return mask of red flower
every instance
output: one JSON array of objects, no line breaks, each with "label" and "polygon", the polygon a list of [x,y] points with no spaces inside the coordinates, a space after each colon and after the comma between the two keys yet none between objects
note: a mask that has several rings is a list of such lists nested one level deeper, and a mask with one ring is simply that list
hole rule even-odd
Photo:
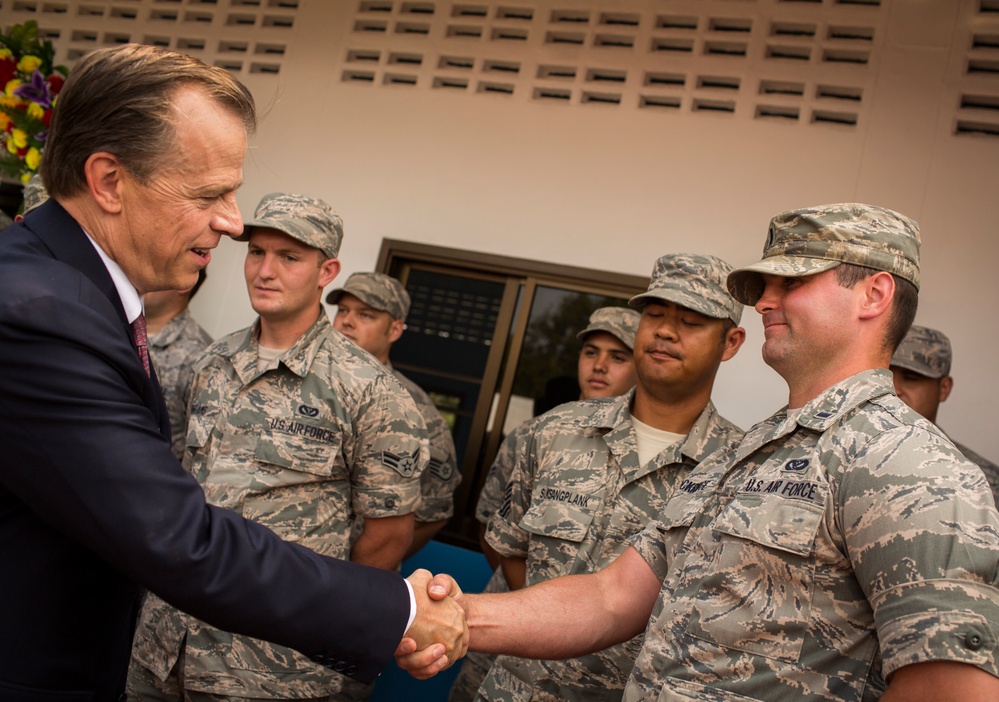
[{"label": "red flower", "polygon": [[64,82],[64,78],[56,72],[47,78],[50,87],[51,93],[54,96],[60,92]]},{"label": "red flower", "polygon": [[16,62],[11,58],[0,60],[0,91],[2,91],[4,87],[16,74]]},{"label": "red flower", "polygon": [[47,109],[43,114],[42,121],[45,127],[49,129],[52,117],[52,109]]}]

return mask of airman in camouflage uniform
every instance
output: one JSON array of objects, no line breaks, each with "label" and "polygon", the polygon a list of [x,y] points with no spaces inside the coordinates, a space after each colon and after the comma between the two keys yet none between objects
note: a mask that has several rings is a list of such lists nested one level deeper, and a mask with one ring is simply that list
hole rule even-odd
[{"label": "airman in camouflage uniform", "polygon": [[206,347],[212,343],[212,338],[195,320],[187,306],[206,277],[206,270],[201,268],[197,284],[188,291],[163,291],[146,294],[143,301],[148,331],[148,344],[149,354],[161,386],[171,425],[171,443],[174,454],[183,462],[186,449],[187,423],[187,392],[191,383],[194,365]]},{"label": "airman in camouflage uniform", "polygon": [[[815,700],[868,702],[888,691],[896,699],[999,699],[999,518],[985,478],[935,426],[896,398],[887,364],[915,314],[919,282],[917,224],[899,214],[869,205],[841,204],[781,213],[772,220],[763,261],[728,276],[731,295],[761,312],[765,331],[764,358],[788,382],[789,405],[749,431],[738,447],[713,453],[681,480],[658,519],[632,538],[623,554],[600,572],[503,595],[464,595],[474,649],[532,656],[563,657],[634,636],[651,616],[623,699],[668,701]],[[405,669],[422,670],[432,656],[423,651],[398,659]],[[586,614],[568,619],[559,615],[574,608]]]},{"label": "airman in camouflage uniform", "polygon": [[[392,344],[401,335],[410,306],[410,297],[399,281],[383,273],[353,273],[343,287],[332,291],[326,298],[327,303],[340,305],[333,323],[335,328],[374,356],[388,368],[411,396],[423,417],[430,443],[430,461],[421,478],[420,501],[414,514],[416,523],[413,543],[407,553],[407,558],[425,545],[453,514],[453,494],[461,480],[453,437],[449,426],[428,394],[421,388],[391,365],[388,356]],[[353,309],[350,298],[374,311],[387,314],[383,323],[373,318],[375,330],[385,329],[387,335],[366,332],[357,328],[365,323],[353,317],[353,313],[363,313]]]},{"label": "airman in camouflage uniform", "polygon": [[[719,415],[709,399],[715,372],[695,378],[687,369],[664,378],[658,354],[702,356],[717,370],[727,346],[721,342],[736,330],[740,344],[743,330],[737,328],[743,307],[723,287],[731,266],[715,257],[673,253],[657,260],[648,292],[631,299],[631,305],[646,307],[633,344],[639,384],[624,396],[565,404],[539,418],[515,464],[502,508],[490,519],[486,539],[504,559],[526,561],[524,584],[510,580],[511,586],[530,585],[565,575],[595,572],[608,564],[627,547],[627,540],[660,514],[677,485],[696,464],[713,451],[735,445],[743,432]],[[557,661],[531,660],[509,656],[498,656],[478,692],[478,700],[515,702],[569,700],[619,700],[643,638],[639,635],[628,642],[581,657]],[[647,409],[654,400],[657,413],[680,415],[691,396],[689,385],[697,383],[699,408],[679,426],[662,426]],[[696,330],[684,326],[695,321],[712,323]],[[642,446],[650,434],[655,435],[654,449]]]},{"label": "airman in camouflage uniform", "polygon": [[[631,355],[640,314],[634,310],[622,307],[605,307],[595,310],[589,317],[587,326],[576,335],[583,343],[577,377],[581,391],[580,400],[617,396],[625,393],[634,385],[635,377]],[[512,476],[516,460],[526,452],[530,436],[538,420],[536,416],[520,424],[505,437],[487,474],[477,502],[475,516],[483,527],[483,539],[486,524],[503,503],[506,486]],[[481,684],[495,660],[494,655],[471,651],[466,656],[449,694],[449,702],[469,702],[474,699]],[[497,567],[483,591],[488,593],[507,592],[509,588],[501,568]],[[612,356],[620,351],[620,344],[627,348],[631,369],[628,374],[612,367],[616,361]],[[487,544],[483,544],[483,551],[492,550]],[[598,332],[606,336],[602,339],[596,336]],[[600,382],[586,382],[595,377]]]},{"label": "airman in camouflage uniform", "polygon": [[[936,425],[939,404],[948,398],[953,388],[953,379],[950,373],[952,358],[952,348],[950,340],[942,332],[926,327],[913,325],[891,358],[890,368],[893,373],[896,392],[904,402]],[[999,504],[999,466],[954,440],[955,446],[971,461],[981,468],[991,487],[995,501]]]},{"label": "airman in camouflage uniform", "polygon": [[[376,564],[372,554],[359,555],[359,546],[371,525],[402,523],[407,542],[419,493],[419,478],[429,454],[422,418],[395,378],[366,353],[334,331],[320,304],[322,289],[340,269],[336,258],[342,236],[342,221],[323,201],[296,195],[273,194],[264,197],[241,239],[249,239],[246,273],[251,302],[260,316],[251,328],[229,335],[212,345],[197,364],[190,396],[186,467],[200,480],[210,503],[229,508],[266,525],[282,536],[323,554]],[[140,616],[129,677],[129,698],[141,700],[146,693],[178,700],[190,692],[211,699],[354,699],[368,688],[292,650],[262,641],[214,629],[150,595]],[[292,316],[303,323],[304,331],[284,349],[275,318],[287,323]],[[392,554],[378,554],[384,567],[397,567],[404,547],[392,542]],[[350,527],[360,516],[365,519],[364,533],[352,544]]]}]

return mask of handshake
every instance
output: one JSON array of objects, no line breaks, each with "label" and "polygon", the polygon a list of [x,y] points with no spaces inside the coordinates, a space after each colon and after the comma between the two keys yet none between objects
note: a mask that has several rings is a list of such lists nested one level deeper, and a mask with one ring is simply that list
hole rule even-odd
[{"label": "handshake", "polygon": [[416,601],[416,616],[394,653],[399,667],[419,679],[426,679],[449,667],[466,653],[469,641],[469,630],[466,620],[466,606],[460,587],[450,576],[442,574],[434,576],[427,570],[420,569],[413,572],[407,579],[412,586]]}]

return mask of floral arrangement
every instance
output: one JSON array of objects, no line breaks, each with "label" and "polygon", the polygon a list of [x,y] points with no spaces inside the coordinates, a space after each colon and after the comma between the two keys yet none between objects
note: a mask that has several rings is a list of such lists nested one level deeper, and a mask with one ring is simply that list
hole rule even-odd
[{"label": "floral arrangement", "polygon": [[13,25],[7,33],[0,34],[0,173],[27,182],[37,170],[41,159],[54,104],[68,72],[65,66],[53,66],[54,50],[51,41],[38,39],[38,27],[36,21],[28,21],[21,25]]}]

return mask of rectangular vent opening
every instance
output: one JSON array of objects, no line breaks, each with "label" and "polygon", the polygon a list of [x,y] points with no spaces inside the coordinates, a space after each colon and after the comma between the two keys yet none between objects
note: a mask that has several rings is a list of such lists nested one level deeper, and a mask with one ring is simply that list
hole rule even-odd
[{"label": "rectangular vent opening", "polygon": [[519,74],[520,70],[520,63],[516,62],[488,60],[483,63],[483,71],[490,72],[502,72],[512,74]]},{"label": "rectangular vent opening", "polygon": [[812,114],[812,123],[823,123],[853,126],[857,125],[857,114],[853,113],[835,112],[831,111],[815,110]]},{"label": "rectangular vent opening", "polygon": [[387,23],[382,21],[360,20],[354,23],[354,32],[383,33],[387,31]]},{"label": "rectangular vent opening", "polygon": [[811,56],[811,48],[807,46],[783,46],[767,45],[765,53],[766,58],[779,59],[809,61]]},{"label": "rectangular vent opening", "polygon": [[822,0],[778,0],[781,2],[789,3],[810,4],[821,4]]},{"label": "rectangular vent opening", "polygon": [[423,59],[422,55],[409,53],[390,53],[388,59],[388,63],[394,65],[411,65],[418,66],[422,65]]},{"label": "rectangular vent opening", "polygon": [[623,36],[619,35],[613,35],[597,34],[594,39],[594,46],[601,47],[624,48],[634,48],[634,37]]},{"label": "rectangular vent opening", "polygon": [[481,38],[482,34],[482,27],[472,26],[460,26],[450,25],[447,30],[446,36],[456,38]]},{"label": "rectangular vent opening", "polygon": [[[78,9],[77,16],[103,16],[105,12],[105,8],[103,6],[89,5],[81,5]],[[37,10],[33,2],[30,9],[31,13]],[[18,9],[16,5],[15,3],[15,9]]]},{"label": "rectangular vent opening", "polygon": [[413,23],[407,22],[396,22],[395,31],[398,34],[424,35],[423,36],[429,35],[430,31],[430,25],[428,24]]},{"label": "rectangular vent opening", "polygon": [[689,39],[682,39],[662,38],[653,40],[652,50],[655,51],[691,53],[693,51],[694,41]]},{"label": "rectangular vent opening", "polygon": [[681,99],[677,97],[654,96],[650,95],[642,95],[640,98],[639,107],[645,107],[679,109],[681,106]]},{"label": "rectangular vent opening", "polygon": [[514,85],[502,83],[486,82],[478,82],[477,92],[482,93],[489,93],[507,95],[512,95],[514,92]]},{"label": "rectangular vent opening", "polygon": [[697,82],[697,88],[706,89],[739,90],[741,81],[736,77],[699,76]]},{"label": "rectangular vent opening", "polygon": [[865,6],[874,7],[878,7],[882,4],[881,0],[834,0],[835,4],[846,5]]},{"label": "rectangular vent opening", "polygon": [[999,61],[976,60],[969,60],[967,71],[968,74],[999,74]]},{"label": "rectangular vent opening", "polygon": [[442,56],[439,62],[439,68],[469,70],[474,67],[474,58],[468,57]]},{"label": "rectangular vent opening", "polygon": [[545,43],[552,44],[560,44],[583,45],[585,39],[585,35],[580,33],[556,32],[547,32]]},{"label": "rectangular vent opening", "polygon": [[200,51],[205,49],[205,40],[201,39],[177,38],[177,49],[181,51],[187,51],[191,50],[196,51]]},{"label": "rectangular vent opening", "polygon": [[860,65],[866,65],[869,61],[870,52],[862,51],[854,51],[834,49],[826,49],[823,53],[823,61],[833,63],[846,63]]},{"label": "rectangular vent opening", "polygon": [[602,13],[600,17],[600,24],[609,25],[631,27],[638,27],[640,24],[640,15],[629,13]]},{"label": "rectangular vent opening", "polygon": [[988,123],[959,120],[956,127],[955,133],[959,135],[981,135],[993,137],[999,137],[999,124],[992,124]]},{"label": "rectangular vent opening", "polygon": [[282,28],[289,29],[294,27],[294,18],[287,16],[265,15],[263,18],[261,26],[263,27]]},{"label": "rectangular vent opening", "polygon": [[709,30],[717,32],[748,33],[752,31],[752,20],[743,18],[712,18],[709,22]]},{"label": "rectangular vent opening", "polygon": [[[235,26],[246,27],[255,25],[256,21],[256,15],[240,14],[230,14],[227,18],[226,24],[230,26]],[[384,26],[382,30],[384,32]]]},{"label": "rectangular vent opening", "polygon": [[550,23],[563,23],[584,24],[589,22],[590,17],[589,12],[573,10],[554,10],[551,14]]},{"label": "rectangular vent opening", "polygon": [[53,29],[39,28],[38,35],[41,39],[46,40],[55,41],[61,38],[61,30]]},{"label": "rectangular vent opening", "polygon": [[66,14],[68,11],[68,5],[51,3],[47,3],[42,5],[42,13],[51,14]]},{"label": "rectangular vent opening", "polygon": [[[234,7],[259,7],[260,3],[260,0],[230,0],[230,5]],[[170,0],[173,1],[180,1],[178,0]]]},{"label": "rectangular vent opening", "polygon": [[822,99],[828,99],[847,100],[857,102],[862,101],[862,88],[839,86],[819,85],[816,89],[816,97]]},{"label": "rectangular vent opening", "polygon": [[581,103],[587,103],[610,104],[619,105],[621,101],[621,95],[619,94],[601,93],[584,91],[581,98]]},{"label": "rectangular vent opening", "polygon": [[275,75],[280,72],[280,64],[264,63],[259,63],[255,62],[250,64],[249,72],[252,74],[268,74]]},{"label": "rectangular vent opening", "polygon": [[586,80],[592,82],[613,82],[622,83],[626,82],[627,72],[623,71],[603,69],[592,69],[587,73]]},{"label": "rectangular vent opening", "polygon": [[176,21],[179,15],[177,11],[173,10],[159,9],[153,9],[150,13],[150,21]]},{"label": "rectangular vent opening", "polygon": [[571,98],[571,91],[567,90],[561,90],[549,88],[543,88],[539,87],[534,89],[533,96],[534,99],[563,101],[568,102]]},{"label": "rectangular vent opening", "polygon": [[368,62],[377,63],[380,59],[380,52],[368,50],[350,50],[347,55],[347,62]]},{"label": "rectangular vent opening", "polygon": [[436,77],[432,85],[435,88],[467,89],[469,80],[460,78],[440,77]]},{"label": "rectangular vent opening", "polygon": [[75,30],[72,34],[72,41],[77,42],[96,43],[98,38],[97,32],[88,30]]},{"label": "rectangular vent opening", "polygon": [[974,109],[999,110],[999,96],[971,95],[961,95],[960,107],[963,109]]},{"label": "rectangular vent opening", "polygon": [[211,23],[213,18],[211,14],[203,12],[186,12],[184,16],[184,22],[190,22]]},{"label": "rectangular vent opening", "polygon": [[704,53],[708,55],[743,57],[747,56],[748,48],[746,43],[729,42],[707,41],[704,46]]},{"label": "rectangular vent opening", "polygon": [[686,82],[686,76],[683,74],[675,73],[647,72],[645,75],[645,85],[650,86],[684,86]]},{"label": "rectangular vent opening", "polygon": [[145,35],[143,39],[144,44],[165,48],[169,48],[170,44],[170,39],[171,38],[157,35]]},{"label": "rectangular vent opening", "polygon": [[503,40],[526,41],[528,37],[528,31],[520,29],[501,28],[497,28],[492,30],[491,38],[494,40]]},{"label": "rectangular vent opening", "polygon": [[283,56],[286,52],[286,45],[269,43],[257,43],[254,53],[259,54],[275,56]]},{"label": "rectangular vent opening", "polygon": [[721,101],[715,100],[695,99],[693,103],[693,111],[717,112],[733,114],[735,111],[735,101]]},{"label": "rectangular vent opening", "polygon": [[[248,42],[240,41],[223,40],[218,43],[218,51],[221,53],[246,53],[249,47]],[[348,61],[350,59],[348,54]]]},{"label": "rectangular vent opening", "polygon": [[243,64],[239,61],[225,60],[217,60],[214,65],[230,72],[236,73],[242,71]]},{"label": "rectangular vent opening", "polygon": [[576,77],[577,72],[575,67],[565,66],[541,65],[538,69],[537,78],[572,79]]},{"label": "rectangular vent opening", "polygon": [[376,75],[372,72],[350,71],[344,71],[342,75],[342,82],[362,82],[373,83]]},{"label": "rectangular vent opening", "polygon": [[999,0],[980,0],[979,7],[979,12],[983,14],[988,13],[999,13]]},{"label": "rectangular vent opening", "polygon": [[797,121],[800,115],[800,110],[796,107],[769,105],[758,105],[756,111],[756,118],[772,118],[785,119]]},{"label": "rectangular vent opening", "polygon": [[698,17],[692,16],[661,15],[657,17],[655,27],[658,29],[684,30],[696,30],[698,27]]},{"label": "rectangular vent opening", "polygon": [[860,41],[872,42],[874,38],[874,27],[829,26],[828,31],[828,38],[831,40],[837,40]]},{"label": "rectangular vent opening", "polygon": [[388,13],[392,11],[392,3],[379,0],[368,0],[370,1],[361,2],[359,9],[360,12],[375,13]]},{"label": "rectangular vent opening", "polygon": [[452,11],[452,16],[459,17],[471,17],[486,18],[488,13],[487,7],[483,5],[455,5]]},{"label": "rectangular vent opening", "polygon": [[514,20],[529,21],[533,19],[533,10],[529,8],[501,7],[497,9],[496,18],[502,20]]},{"label": "rectangular vent opening", "polygon": [[972,41],[972,49],[999,49],[999,35],[993,34],[974,34]]},{"label": "rectangular vent opening", "polygon": [[760,94],[790,95],[800,97],[804,96],[805,87],[804,83],[781,81],[765,80],[760,82]]},{"label": "rectangular vent opening", "polygon": [[390,73],[386,73],[383,79],[383,83],[386,85],[391,85],[414,86],[417,84],[417,76],[411,75]]},{"label": "rectangular vent opening", "polygon": [[401,13],[408,14],[433,15],[435,12],[434,4],[423,2],[404,2],[401,7]]},{"label": "rectangular vent opening", "polygon": [[[105,32],[104,37],[104,42],[106,45],[125,44],[129,43],[131,40],[130,34],[123,33]],[[204,50],[204,40],[193,40],[194,45],[190,47],[193,50]],[[179,40],[178,43],[185,40]]]},{"label": "rectangular vent opening", "polygon": [[130,8],[124,8],[112,6],[110,16],[113,18],[118,18],[132,20],[136,19],[137,15],[137,10]]},{"label": "rectangular vent opening", "polygon": [[773,22],[771,25],[771,36],[815,37],[817,31],[817,25],[810,23],[782,22]]},{"label": "rectangular vent opening", "polygon": [[[268,0],[268,7],[275,7],[283,9],[299,9],[299,0]],[[215,4],[218,0],[201,0],[201,2],[205,2]]]}]

